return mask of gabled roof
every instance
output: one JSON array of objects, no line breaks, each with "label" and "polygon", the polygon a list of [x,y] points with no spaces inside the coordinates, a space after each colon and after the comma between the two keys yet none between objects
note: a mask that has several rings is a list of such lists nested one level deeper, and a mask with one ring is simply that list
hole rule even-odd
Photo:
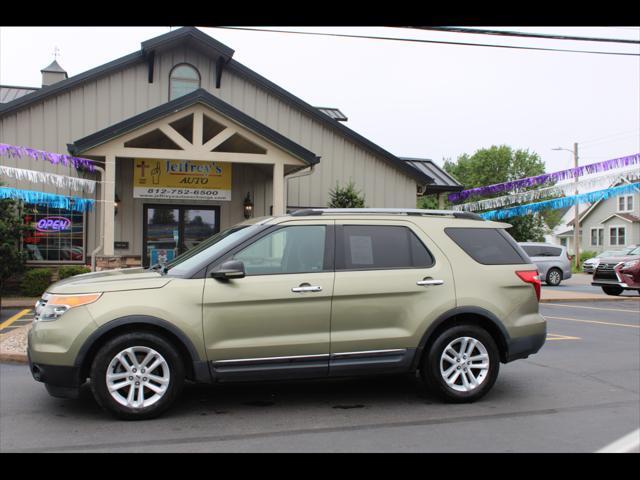
[{"label": "gabled roof", "polygon": [[640,218],[634,215],[626,213],[614,213],[600,222],[604,223],[614,217],[618,217],[628,222],[633,223],[640,223]]},{"label": "gabled roof", "polygon": [[221,56],[225,61],[224,68],[266,90],[273,95],[303,111],[324,126],[343,135],[372,153],[379,156],[409,176],[422,184],[432,184],[435,180],[424,172],[413,167],[394,155],[297,97],[232,58],[233,50],[204,33],[193,27],[184,27],[143,42],[140,50],[80,74],[45,87],[36,92],[17,99],[4,105],[0,105],[0,116],[49,97],[69,90],[84,83],[125,68],[152,59],[155,49],[163,49],[172,47],[178,44],[186,43],[207,53]]},{"label": "gabled roof", "polygon": [[92,148],[152,122],[167,115],[187,108],[197,103],[206,105],[223,115],[228,117],[310,165],[318,163],[321,159],[315,154],[244,113],[201,88],[195,91],[137,115],[78,140],[68,145],[68,151],[74,155],[79,155]]},{"label": "gabled roof", "polygon": [[[606,199],[602,198],[593,203],[579,218],[579,222],[582,223],[586,217],[592,213],[599,204],[603,201],[607,201],[612,199],[615,197],[610,197]],[[622,178],[611,183],[608,188],[613,188],[611,187],[617,186],[624,182]],[[572,223],[576,220],[574,219],[571,223]]]}]

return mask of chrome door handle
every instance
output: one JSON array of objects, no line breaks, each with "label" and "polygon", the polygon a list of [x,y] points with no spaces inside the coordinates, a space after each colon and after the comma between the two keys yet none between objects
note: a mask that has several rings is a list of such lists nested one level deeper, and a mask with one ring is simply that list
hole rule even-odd
[{"label": "chrome door handle", "polygon": [[443,285],[445,281],[441,280],[437,280],[431,279],[430,280],[426,280],[418,281],[415,283],[419,286],[432,286]]},{"label": "chrome door handle", "polygon": [[305,286],[293,287],[291,290],[292,292],[297,293],[314,292],[318,292],[322,291],[322,287],[320,286],[313,286],[307,285],[309,286]]}]

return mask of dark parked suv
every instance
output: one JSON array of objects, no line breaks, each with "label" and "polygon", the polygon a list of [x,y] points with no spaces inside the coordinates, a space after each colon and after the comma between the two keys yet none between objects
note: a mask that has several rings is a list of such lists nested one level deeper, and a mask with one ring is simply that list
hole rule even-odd
[{"label": "dark parked suv", "polygon": [[626,255],[601,258],[593,277],[592,285],[601,287],[604,292],[609,295],[619,295],[625,290],[637,290],[640,294],[640,289],[636,280],[637,276],[636,270],[637,266],[640,261],[640,247],[637,247]]}]

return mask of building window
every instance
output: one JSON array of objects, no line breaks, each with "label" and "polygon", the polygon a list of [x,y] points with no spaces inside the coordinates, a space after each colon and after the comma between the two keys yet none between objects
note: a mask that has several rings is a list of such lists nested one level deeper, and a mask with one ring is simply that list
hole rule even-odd
[{"label": "building window", "polygon": [[169,100],[172,100],[187,94],[200,88],[200,75],[197,69],[190,65],[186,64],[181,64],[174,67],[170,73],[169,92]]},{"label": "building window", "polygon": [[625,227],[610,227],[610,246],[624,246],[626,243],[626,235]]},{"label": "building window", "polygon": [[602,246],[603,244],[604,229],[602,228],[591,228],[591,246]]},{"label": "building window", "polygon": [[633,211],[633,199],[634,201],[633,195],[628,195],[626,196],[619,196],[618,199],[618,212],[629,212]]},{"label": "building window", "polygon": [[38,205],[25,205],[23,218],[25,225],[31,228],[23,235],[23,248],[27,254],[27,262],[52,262],[61,263],[65,262],[84,263],[85,257],[85,218],[84,213]]}]

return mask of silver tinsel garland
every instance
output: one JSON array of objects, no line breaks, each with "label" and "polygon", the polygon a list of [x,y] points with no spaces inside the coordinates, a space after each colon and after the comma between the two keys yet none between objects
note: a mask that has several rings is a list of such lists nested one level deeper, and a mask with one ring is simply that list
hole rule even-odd
[{"label": "silver tinsel garland", "polygon": [[96,182],[97,181],[66,176],[50,173],[9,167],[0,165],[0,175],[6,176],[18,180],[36,183],[42,183],[56,186],[57,188],[68,189],[90,193],[94,193]]}]

